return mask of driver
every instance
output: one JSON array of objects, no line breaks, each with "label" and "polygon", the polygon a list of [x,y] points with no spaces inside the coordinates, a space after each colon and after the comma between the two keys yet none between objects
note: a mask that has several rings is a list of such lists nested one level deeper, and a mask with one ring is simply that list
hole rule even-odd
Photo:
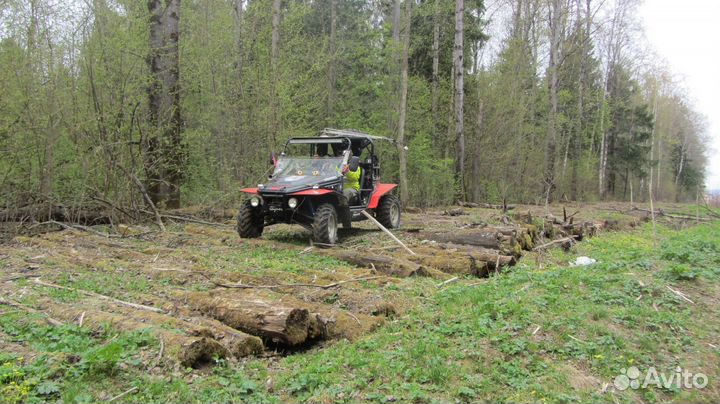
[{"label": "driver", "polygon": [[[344,178],[343,192],[349,203],[354,200],[359,194],[360,186],[361,168],[359,165],[355,171],[351,171],[349,165],[345,164],[342,169],[342,171]],[[352,153],[351,158],[352,160]]]}]

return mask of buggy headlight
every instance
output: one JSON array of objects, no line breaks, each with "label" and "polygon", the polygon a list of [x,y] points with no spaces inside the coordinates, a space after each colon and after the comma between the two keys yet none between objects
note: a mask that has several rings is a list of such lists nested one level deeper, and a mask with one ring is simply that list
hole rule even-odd
[{"label": "buggy headlight", "polygon": [[298,199],[293,197],[288,200],[288,206],[292,209],[296,208],[298,204]]},{"label": "buggy headlight", "polygon": [[259,197],[253,197],[250,199],[250,203],[252,207],[258,207],[261,203],[261,201]]}]

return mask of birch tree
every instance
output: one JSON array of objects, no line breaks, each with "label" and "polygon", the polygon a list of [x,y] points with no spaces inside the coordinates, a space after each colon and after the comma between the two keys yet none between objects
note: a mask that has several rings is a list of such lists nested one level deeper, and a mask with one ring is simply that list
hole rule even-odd
[{"label": "birch tree", "polygon": [[465,196],[464,172],[465,170],[465,145],[464,122],[464,75],[465,71],[464,64],[464,0],[455,0],[455,34],[453,56],[454,80],[454,122],[456,143],[455,164],[455,175],[460,194],[459,199],[463,200]]},{"label": "birch tree", "polygon": [[401,69],[401,84],[398,127],[397,144],[399,152],[399,171],[400,193],[401,203],[406,204],[409,202],[409,194],[407,180],[407,152],[405,131],[407,111],[408,79],[408,63],[410,44],[412,13],[412,6],[413,0],[405,0],[406,6],[406,15],[405,34],[403,40],[402,62]]},{"label": "birch tree", "polygon": [[184,172],[184,153],[182,145],[182,131],[183,123],[180,108],[179,57],[178,43],[180,35],[180,0],[151,0],[147,3],[150,14],[149,34],[150,48],[149,67],[152,77],[148,91],[149,98],[150,118],[154,131],[145,139],[145,171],[148,178],[148,193],[155,204],[163,204],[169,208],[180,208],[180,185]]}]

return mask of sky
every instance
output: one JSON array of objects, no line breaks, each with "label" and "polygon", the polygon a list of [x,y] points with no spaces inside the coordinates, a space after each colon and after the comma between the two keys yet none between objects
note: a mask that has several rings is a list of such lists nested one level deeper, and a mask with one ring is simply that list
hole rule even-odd
[{"label": "sky", "polygon": [[720,189],[720,112],[720,0],[646,0],[639,11],[644,24],[647,39],[659,56],[667,60],[671,71],[675,73],[688,90],[689,97],[694,103],[695,109],[708,119],[708,135],[711,139],[711,145],[707,153],[709,160],[709,168],[706,174],[706,185],[709,190]]}]

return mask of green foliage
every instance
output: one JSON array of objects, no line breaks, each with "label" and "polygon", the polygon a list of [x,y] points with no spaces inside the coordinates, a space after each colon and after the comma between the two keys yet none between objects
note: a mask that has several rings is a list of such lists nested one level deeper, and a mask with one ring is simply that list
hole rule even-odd
[{"label": "green foliage", "polygon": [[[14,340],[27,345],[35,351],[43,354],[33,358],[23,358],[12,355],[0,354],[0,396],[2,403],[37,402],[55,401],[59,399],[66,401],[95,401],[86,393],[88,386],[105,381],[109,377],[116,376],[121,369],[141,369],[145,365],[138,356],[139,350],[156,345],[157,341],[145,331],[118,334],[109,328],[104,333],[98,334],[87,329],[69,325],[57,327],[45,325],[43,321],[35,316],[9,314],[0,317],[0,330]],[[77,391],[82,386],[83,392]]]},{"label": "green foliage", "polygon": [[692,269],[689,265],[685,264],[672,264],[668,269],[664,275],[671,280],[685,281],[690,280],[694,280],[698,277],[698,273]]},{"label": "green foliage", "polygon": [[[184,123],[178,164],[168,165],[169,172],[179,167],[183,204],[237,206],[239,186],[261,183],[267,171],[266,157],[271,150],[278,151],[289,136],[314,134],[324,127],[347,127],[393,138],[397,130],[401,44],[392,41],[392,3],[361,0],[336,0],[335,37],[331,38],[331,1],[281,2],[278,59],[272,60],[272,7],[265,2],[247,2],[239,17],[229,1],[181,2],[179,113]],[[0,99],[0,205],[15,206],[46,199],[67,206],[89,204],[91,194],[124,206],[134,206],[142,199],[127,172],[132,172],[151,186],[155,168],[174,156],[156,156],[148,152],[148,140],[159,136],[148,107],[149,66],[148,12],[146,3],[125,1],[54,5],[46,1],[16,0],[0,15],[8,28],[0,44],[0,83],[3,89]],[[468,199],[478,201],[541,202],[543,186],[544,147],[548,134],[548,89],[545,68],[545,22],[535,3],[526,5],[509,19],[507,36],[498,40],[499,49],[486,49],[488,18],[483,0],[465,1],[464,22],[466,174],[463,188],[449,180],[455,152],[452,62],[455,2],[447,0],[414,3],[410,28],[409,83],[405,137],[409,146],[409,203],[422,206],[446,204],[461,187]],[[640,189],[653,166],[661,170],[656,198],[693,199],[704,180],[702,121],[673,91],[657,92],[671,86],[660,76],[639,77],[624,57],[603,73],[599,58],[603,29],[588,31],[571,8],[561,38],[565,54],[558,68],[559,90],[557,148],[555,157],[557,197],[588,200],[599,198],[598,169],[602,139],[608,143],[608,196],[628,199],[628,188]],[[381,146],[383,180],[398,180],[398,150]],[[42,27],[32,42],[27,40],[33,7]],[[437,83],[433,83],[433,41],[438,30]],[[655,160],[650,162],[650,130],[655,124]],[[646,104],[655,106],[651,117]]]},{"label": "green foliage", "polygon": [[408,182],[412,184],[410,195],[417,206],[428,206],[445,205],[451,203],[454,195],[452,191],[454,182],[453,160],[437,158],[429,134],[416,132],[410,142],[408,156],[409,160],[408,171]]},{"label": "green foliage", "polygon": [[[610,382],[620,369],[632,366],[675,367],[666,352],[683,351],[688,344],[699,347],[692,339],[678,338],[679,324],[703,334],[712,330],[716,322],[696,309],[690,317],[676,296],[665,288],[665,268],[677,268],[671,250],[689,250],[692,260],[716,260],[718,225],[709,225],[686,231],[680,236],[669,232],[661,236],[664,240],[659,251],[654,248],[650,225],[638,232],[603,235],[582,243],[570,255],[560,254],[544,269],[521,263],[512,270],[481,284],[448,286],[392,324],[353,344],[339,344],[317,353],[285,359],[288,373],[278,381],[296,399],[306,402],[328,397],[340,400],[348,389],[358,390],[367,401],[385,402],[391,396],[403,402],[416,397],[446,399],[448,390],[461,400],[526,401],[578,401],[608,397],[585,389],[567,395],[568,378],[577,378],[578,369],[568,373],[568,367],[582,369],[583,375]],[[599,263],[588,267],[567,267],[565,263],[579,254],[599,259]],[[681,391],[656,391],[653,400],[664,401],[683,396]],[[423,293],[425,286],[417,279],[411,287]],[[632,400],[631,393],[625,393],[623,400]],[[384,379],[383,385],[372,382]],[[639,329],[653,330],[648,334]]]}]

